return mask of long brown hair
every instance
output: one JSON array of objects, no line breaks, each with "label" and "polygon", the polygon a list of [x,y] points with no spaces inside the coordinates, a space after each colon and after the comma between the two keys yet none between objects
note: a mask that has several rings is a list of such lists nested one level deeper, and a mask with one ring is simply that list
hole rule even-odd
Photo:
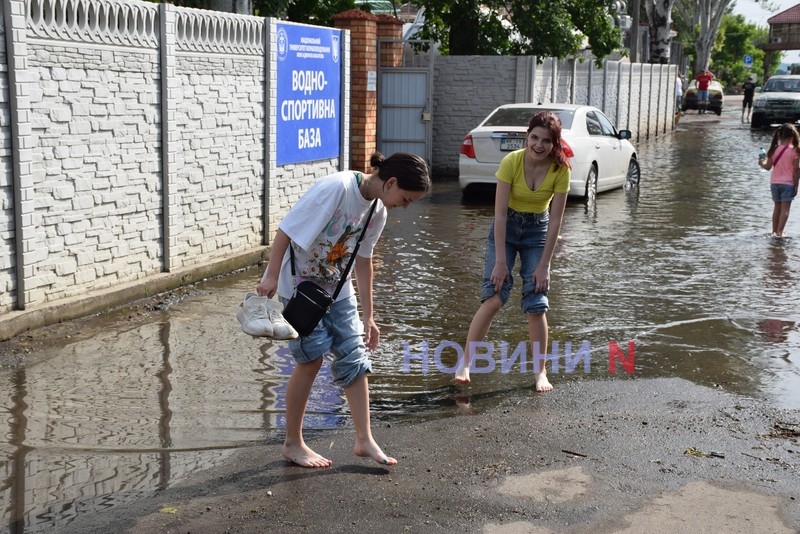
[{"label": "long brown hair", "polygon": [[530,119],[527,132],[529,133],[535,127],[542,127],[548,130],[553,142],[553,148],[550,155],[557,168],[563,166],[571,168],[567,157],[564,152],[561,136],[562,125],[558,116],[552,112],[548,111],[539,111]]},{"label": "long brown hair", "polygon": [[794,149],[798,153],[800,153],[800,135],[794,125],[790,123],[784,123],[775,130],[771,144],[768,152],[768,156],[771,157],[774,153],[781,139],[791,139],[791,143]]}]

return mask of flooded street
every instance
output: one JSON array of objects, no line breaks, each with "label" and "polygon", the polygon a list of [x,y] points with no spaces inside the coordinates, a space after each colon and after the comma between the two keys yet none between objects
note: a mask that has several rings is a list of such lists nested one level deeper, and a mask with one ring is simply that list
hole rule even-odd
[{"label": "flooded street", "polygon": [[[721,115],[686,116],[674,134],[638,147],[642,176],[640,191],[619,190],[599,195],[594,207],[570,200],[560,241],[553,261],[550,322],[553,366],[550,376],[556,390],[563,381],[616,380],[619,389],[640,378],[677,376],[699,384],[762,399],[782,408],[800,408],[800,205],[796,205],[787,225],[788,239],[770,238],[771,205],[768,174],[757,167],[758,148],[769,146],[771,131],[753,132],[739,121],[739,109],[730,107]],[[255,269],[199,284],[186,298],[162,311],[135,312],[122,310],[83,324],[78,331],[39,344],[36,362],[0,371],[0,394],[7,429],[0,439],[3,514],[0,533],[55,532],[78,516],[151,494],[223,461],[237,448],[282,439],[285,385],[293,364],[284,343],[251,338],[240,331],[234,309],[261,274]],[[392,212],[376,252],[375,308],[383,339],[373,358],[372,403],[374,426],[479,413],[496,405],[509,391],[531,387],[533,377],[518,364],[502,367],[501,352],[506,346],[508,357],[527,337],[527,326],[519,311],[519,283],[486,339],[496,348],[493,372],[475,372],[470,387],[456,387],[449,374],[477,306],[485,240],[492,214],[492,199],[463,199],[456,181],[436,181],[433,195],[407,209]],[[331,386],[326,364],[313,391],[305,427],[319,431],[351,425],[342,392]],[[608,352],[618,346],[620,351],[612,374]],[[635,357],[635,372],[625,368]]]}]

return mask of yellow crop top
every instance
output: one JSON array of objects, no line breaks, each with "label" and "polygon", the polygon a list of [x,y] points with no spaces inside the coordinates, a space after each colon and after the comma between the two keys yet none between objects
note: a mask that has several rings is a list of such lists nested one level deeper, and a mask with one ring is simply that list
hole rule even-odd
[{"label": "yellow crop top", "polygon": [[496,173],[497,180],[512,184],[509,202],[509,207],[516,211],[526,213],[541,213],[547,210],[555,193],[569,193],[570,183],[571,170],[566,165],[556,169],[555,164],[551,166],[543,182],[537,190],[530,190],[524,178],[524,163],[525,149],[521,149],[505,155]]}]

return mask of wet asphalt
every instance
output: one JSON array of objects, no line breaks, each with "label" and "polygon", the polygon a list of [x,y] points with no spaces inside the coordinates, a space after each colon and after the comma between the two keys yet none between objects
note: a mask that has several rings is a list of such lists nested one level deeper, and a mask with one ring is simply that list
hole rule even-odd
[{"label": "wet asphalt", "polygon": [[791,533],[800,531],[800,448],[797,443],[800,419],[797,411],[777,411],[765,404],[677,379],[577,381],[558,385],[552,394],[536,394],[529,388],[509,392],[497,409],[473,416],[468,405],[463,406],[463,416],[415,424],[383,425],[373,430],[384,450],[398,459],[399,465],[388,468],[350,454],[354,436],[351,428],[315,435],[308,443],[334,461],[332,469],[304,469],[281,459],[279,442],[244,449],[225,464],[152,496],[97,514],[80,517],[62,532],[78,533],[227,532],[385,532],[554,533]]}]

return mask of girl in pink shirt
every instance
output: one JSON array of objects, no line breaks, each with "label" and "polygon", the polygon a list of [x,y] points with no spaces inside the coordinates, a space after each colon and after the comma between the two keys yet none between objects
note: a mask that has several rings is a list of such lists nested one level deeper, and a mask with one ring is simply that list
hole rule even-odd
[{"label": "girl in pink shirt", "polygon": [[798,179],[800,175],[800,135],[794,125],[787,123],[782,125],[775,131],[766,159],[759,159],[759,165],[766,170],[772,170],[770,183],[772,197],[774,204],[772,219],[772,236],[777,237],[784,237],[784,230],[789,214],[792,200],[798,193]]}]

